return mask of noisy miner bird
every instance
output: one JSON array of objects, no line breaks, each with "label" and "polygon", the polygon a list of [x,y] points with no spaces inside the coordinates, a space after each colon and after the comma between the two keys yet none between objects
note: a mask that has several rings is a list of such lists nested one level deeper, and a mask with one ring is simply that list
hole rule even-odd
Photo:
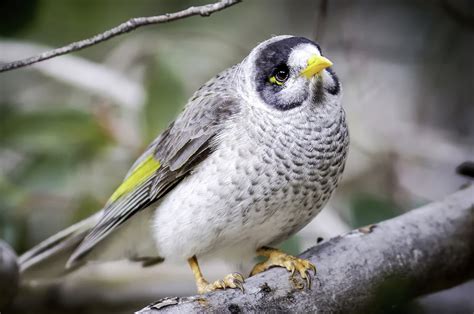
[{"label": "noisy miner bird", "polygon": [[202,293],[225,288],[241,288],[244,279],[238,272],[227,275],[224,279],[209,283],[201,273],[198,261],[201,257],[216,256],[234,261],[257,254],[267,258],[252,269],[251,276],[274,266],[283,267],[309,281],[309,271],[316,269],[309,261],[288,255],[271,247],[290,237],[310,222],[321,210],[338,184],[344,168],[349,140],[344,110],[341,105],[341,86],[329,60],[323,56],[319,45],[307,38],[290,36],[276,36],[257,45],[242,62],[225,70],[206,83],[194,93],[179,116],[156,139],[136,161],[122,183],[112,195],[102,210],[93,216],[51,237],[20,257],[22,274],[32,273],[43,266],[56,267],[66,272],[76,268],[88,261],[101,261],[127,258],[148,265],[165,260],[187,260],[195,277],[198,292]]}]

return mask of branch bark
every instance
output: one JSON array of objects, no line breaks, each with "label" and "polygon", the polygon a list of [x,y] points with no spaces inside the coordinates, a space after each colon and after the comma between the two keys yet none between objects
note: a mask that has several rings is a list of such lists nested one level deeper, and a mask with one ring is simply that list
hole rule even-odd
[{"label": "branch bark", "polygon": [[247,280],[244,286],[245,293],[235,290],[218,291],[207,295],[182,298],[166,298],[152,304],[136,313],[194,313],[209,312],[216,313],[265,312],[335,312],[339,313],[368,312],[375,312],[425,294],[455,286],[474,277],[474,185],[452,195],[439,202],[432,203],[395,218],[336,237],[315,246],[301,255],[316,264],[318,271],[311,289],[302,288],[302,282],[296,278],[291,281],[287,271],[280,268],[274,268]]},{"label": "branch bark", "polygon": [[89,38],[80,41],[74,42],[66,46],[49,51],[43,53],[32,57],[0,65],[0,72],[3,72],[27,66],[38,62],[83,49],[96,44],[110,39],[114,37],[134,30],[142,26],[164,23],[185,18],[188,17],[198,15],[205,17],[209,16],[213,13],[222,10],[240,2],[242,0],[222,0],[218,2],[201,6],[191,7],[187,9],[173,13],[168,13],[163,15],[146,17],[141,17],[133,18],[113,28]]},{"label": "branch bark", "polygon": [[11,302],[15,296],[18,288],[19,278],[19,270],[17,262],[17,257],[15,253],[8,244],[0,240],[0,314],[4,307],[8,306]]}]

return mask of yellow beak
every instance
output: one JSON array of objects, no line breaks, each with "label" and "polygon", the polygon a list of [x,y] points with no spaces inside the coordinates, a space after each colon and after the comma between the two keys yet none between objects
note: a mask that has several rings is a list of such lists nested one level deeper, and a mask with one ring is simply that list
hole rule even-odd
[{"label": "yellow beak", "polygon": [[301,75],[302,75],[309,79],[328,67],[332,66],[333,64],[330,60],[322,56],[317,55],[313,55],[308,59],[307,63],[307,67],[303,70],[302,69]]}]

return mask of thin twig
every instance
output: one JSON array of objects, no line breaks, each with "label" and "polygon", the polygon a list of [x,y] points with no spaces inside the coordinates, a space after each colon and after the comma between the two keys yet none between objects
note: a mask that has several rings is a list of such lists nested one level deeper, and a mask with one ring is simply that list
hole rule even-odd
[{"label": "thin twig", "polygon": [[3,72],[23,67],[75,51],[77,51],[96,44],[110,39],[114,37],[134,30],[142,26],[154,24],[159,24],[181,19],[192,16],[198,15],[206,17],[215,12],[222,10],[242,1],[240,0],[222,0],[218,2],[201,6],[193,7],[173,13],[168,13],[163,15],[146,17],[141,17],[133,18],[113,28],[89,38],[69,44],[63,47],[48,51],[38,55],[24,59],[11,62],[0,65],[0,72]]}]

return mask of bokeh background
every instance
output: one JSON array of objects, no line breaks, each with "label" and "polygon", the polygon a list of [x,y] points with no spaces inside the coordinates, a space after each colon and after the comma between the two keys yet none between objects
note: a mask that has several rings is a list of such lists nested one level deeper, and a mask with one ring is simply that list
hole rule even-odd
[{"label": "bokeh background", "polygon": [[[283,246],[293,254],[315,244],[318,237],[327,238],[354,228],[392,217],[455,191],[470,180],[456,174],[456,165],[474,158],[474,110],[472,92],[474,85],[474,2],[467,0],[414,1],[336,0],[293,1],[277,0],[247,1],[206,18],[197,17],[143,28],[84,50],[30,67],[0,74],[0,238],[8,242],[20,253],[52,234],[100,209],[144,148],[180,111],[194,90],[218,72],[242,60],[255,45],[273,35],[290,34],[309,37],[319,42],[342,81],[351,134],[351,148],[343,182],[327,209],[308,226]],[[12,61],[94,35],[132,17],[156,15],[206,3],[206,1],[124,0],[1,0],[0,5],[0,62]],[[97,266],[58,282],[26,288],[16,310],[28,312],[34,306],[47,312],[67,310],[84,313],[129,312],[163,296],[193,294],[195,289],[191,274],[186,265],[163,265],[144,271],[131,265],[117,265],[104,267]],[[474,284],[469,284],[417,300],[398,310],[409,313],[474,312]],[[227,266],[215,261],[203,266],[210,279],[229,271]]]}]

